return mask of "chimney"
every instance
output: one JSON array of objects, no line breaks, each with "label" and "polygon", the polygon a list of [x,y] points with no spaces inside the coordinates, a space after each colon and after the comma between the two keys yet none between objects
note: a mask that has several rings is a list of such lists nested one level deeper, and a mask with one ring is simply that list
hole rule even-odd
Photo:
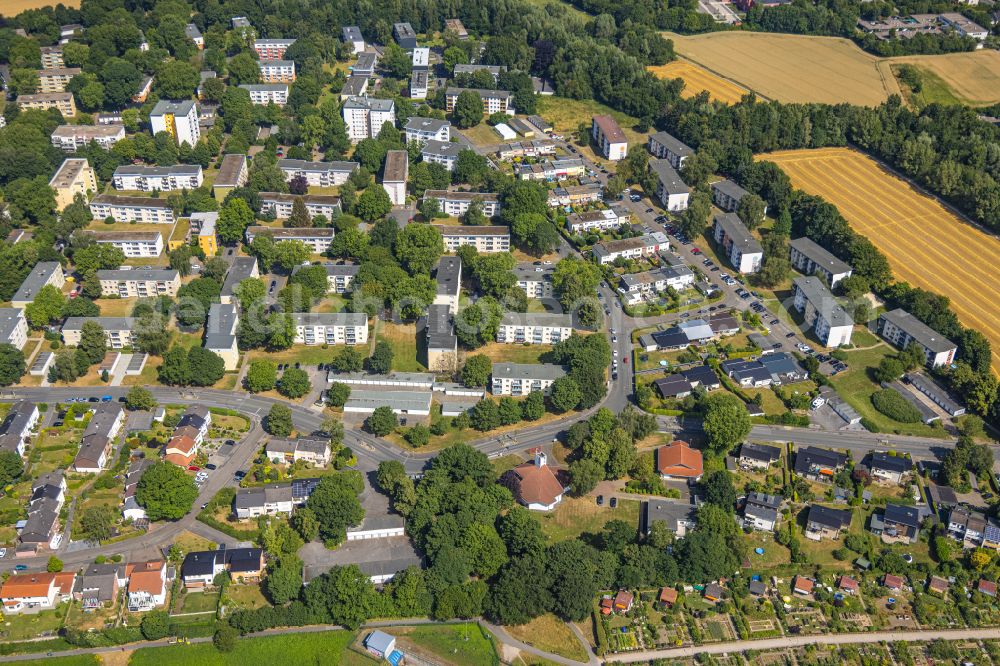
[{"label": "chimney", "polygon": [[547,462],[547,456],[541,448],[536,448],[534,451],[534,462],[537,467],[542,467],[546,466]]}]

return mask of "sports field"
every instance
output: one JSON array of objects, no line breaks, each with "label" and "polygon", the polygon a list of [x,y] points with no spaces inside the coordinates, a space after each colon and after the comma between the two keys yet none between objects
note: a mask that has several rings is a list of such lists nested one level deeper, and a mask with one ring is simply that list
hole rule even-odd
[{"label": "sports field", "polygon": [[[824,198],[836,205],[855,230],[870,239],[888,258],[897,277],[909,283],[947,296],[963,324],[981,331],[1000,350],[1000,286],[995,277],[995,268],[1000,262],[1000,239],[967,223],[936,200],[917,190],[911,184],[889,172],[877,162],[858,152],[844,148],[785,151],[760,155],[758,159],[775,162],[788,174],[795,187]],[[1000,357],[994,354],[993,368],[1000,372]]]},{"label": "sports field", "polygon": [[768,98],[786,102],[850,103],[862,105],[878,105],[891,94],[900,94],[898,84],[887,68],[883,71],[878,66],[878,59],[863,51],[847,39],[784,34],[731,31],[689,36],[664,33],[674,44],[675,51],[686,59]]},{"label": "sports field", "polygon": [[1000,102],[1000,52],[990,49],[983,49],[979,51],[927,56],[905,56],[887,59],[879,63],[884,74],[889,69],[886,65],[910,64],[914,66],[922,73],[924,91],[931,93],[930,102],[938,101],[949,102],[948,95],[956,99],[950,103],[962,103],[975,106],[989,105]]},{"label": "sports field", "polygon": [[667,64],[656,66],[649,66],[647,69],[659,78],[666,79],[680,78],[686,83],[682,95],[687,98],[692,97],[703,91],[707,91],[711,99],[729,104],[737,102],[750,91],[699,66],[685,60],[677,60]]}]

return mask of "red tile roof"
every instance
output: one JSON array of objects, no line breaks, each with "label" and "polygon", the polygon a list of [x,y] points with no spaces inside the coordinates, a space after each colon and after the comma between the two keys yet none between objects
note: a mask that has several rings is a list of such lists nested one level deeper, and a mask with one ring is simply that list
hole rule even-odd
[{"label": "red tile roof", "polygon": [[513,490],[517,498],[526,504],[539,504],[547,506],[553,504],[564,492],[564,488],[549,465],[536,465],[533,461],[517,466],[512,470]]},{"label": "red tile roof", "polygon": [[807,593],[811,593],[814,588],[814,582],[810,579],[797,575],[793,581],[793,591],[801,591]]},{"label": "red tile roof", "polygon": [[888,588],[893,589],[897,589],[903,586],[905,581],[902,577],[895,575],[890,574],[886,574],[883,579],[883,585]]},{"label": "red tile roof", "polygon": [[668,445],[662,447],[657,450],[657,468],[660,474],[678,477],[693,478],[701,477],[703,470],[703,461],[701,452],[691,448],[689,444],[683,441],[677,440]]},{"label": "red tile roof", "polygon": [[977,590],[981,592],[990,596],[996,596],[997,587],[995,582],[980,579],[977,584]]},{"label": "red tile roof", "polygon": [[846,590],[857,591],[859,588],[857,581],[850,577],[845,575],[841,575],[838,580],[838,588]]}]

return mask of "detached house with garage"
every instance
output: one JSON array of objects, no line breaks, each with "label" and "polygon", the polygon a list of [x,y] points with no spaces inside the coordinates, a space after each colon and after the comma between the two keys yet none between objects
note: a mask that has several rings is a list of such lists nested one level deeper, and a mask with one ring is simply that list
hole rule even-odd
[{"label": "detached house with garage", "polygon": [[842,530],[849,529],[852,518],[852,513],[850,509],[835,509],[813,503],[809,509],[805,532],[805,537],[815,541],[820,541],[824,539],[838,539]]},{"label": "detached house with garage", "polygon": [[846,465],[849,457],[845,454],[831,450],[808,446],[798,450],[795,454],[795,462],[794,469],[795,473],[805,478],[813,480],[831,482],[834,475]]},{"label": "detached house with garage", "polygon": [[889,483],[899,484],[903,479],[912,469],[912,461],[908,456],[902,455],[891,455],[886,452],[876,452],[871,455],[869,467],[872,476],[880,480],[891,482]]},{"label": "detached house with garage", "polygon": [[265,563],[263,550],[259,548],[234,548],[230,549],[220,546],[219,550],[192,552],[187,554],[182,564],[181,573],[185,587],[189,589],[198,589],[213,586],[215,576],[224,571],[228,571],[233,580],[260,580]]}]

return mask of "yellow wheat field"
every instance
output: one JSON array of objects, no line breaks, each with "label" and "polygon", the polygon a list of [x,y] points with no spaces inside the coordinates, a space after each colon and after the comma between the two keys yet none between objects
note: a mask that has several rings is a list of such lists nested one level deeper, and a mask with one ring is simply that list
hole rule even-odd
[{"label": "yellow wheat field", "polygon": [[692,97],[703,91],[707,91],[711,99],[729,104],[737,102],[750,91],[699,66],[683,60],[677,60],[664,65],[650,66],[647,69],[659,78],[666,79],[681,78],[685,83],[683,97]]},{"label": "yellow wheat field", "polygon": [[0,3],[0,16],[8,17],[12,17],[25,10],[41,8],[49,6],[54,6],[60,3],[68,7],[77,8],[80,6],[80,0],[61,0],[58,2],[51,0],[2,0]]},{"label": "yellow wheat field", "polygon": [[[964,221],[937,201],[888,171],[882,165],[859,152],[844,148],[785,151],[761,155],[757,159],[775,162],[787,173],[795,187],[824,198],[836,206],[856,231],[870,239],[887,257],[897,277],[911,284],[947,296],[963,324],[980,331],[989,338],[995,350],[1000,350],[1000,285],[995,276],[996,266],[1000,265],[1000,239]],[[1000,371],[1000,354],[994,354],[994,370]]]},{"label": "yellow wheat field", "polygon": [[952,94],[964,103],[976,106],[994,104],[1000,102],[1000,52],[990,49],[983,49],[977,51],[948,54],[921,56],[905,56],[886,59],[879,64],[883,72],[889,71],[888,65],[910,64],[939,78]]}]

